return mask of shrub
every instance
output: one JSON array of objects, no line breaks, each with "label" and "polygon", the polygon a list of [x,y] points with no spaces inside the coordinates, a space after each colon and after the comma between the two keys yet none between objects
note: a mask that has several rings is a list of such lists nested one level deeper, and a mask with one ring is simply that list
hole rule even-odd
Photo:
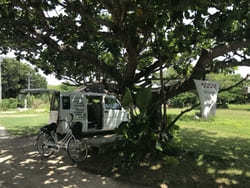
[{"label": "shrub", "polygon": [[44,101],[42,99],[36,98],[35,98],[32,103],[31,107],[33,108],[31,109],[37,109],[44,104]]},{"label": "shrub", "polygon": [[27,107],[31,108],[34,102],[35,98],[33,95],[28,95],[27,98]]},{"label": "shrub", "polygon": [[199,100],[197,95],[191,92],[184,92],[186,93],[182,93],[172,99],[171,98],[170,105],[173,107],[180,108],[190,105],[197,103],[198,101]]},{"label": "shrub", "polygon": [[[157,101],[158,95],[154,95],[151,90],[147,88],[139,89],[135,95],[134,93],[134,101],[132,98],[132,94],[128,89],[123,100],[123,104],[128,107],[130,107],[130,121],[126,124],[121,125],[117,131],[118,134],[122,135],[123,140],[119,145],[120,150],[123,151],[121,157],[123,161],[126,161],[127,166],[126,168],[134,167],[140,163],[145,157],[145,155],[149,154],[153,156],[161,158],[162,156],[166,156],[166,154],[176,154],[175,146],[177,145],[176,139],[173,138],[176,136],[178,130],[178,126],[174,124],[171,127],[163,129],[163,125],[161,123],[161,103]],[[167,120],[167,124],[171,123],[174,117],[168,116]]]},{"label": "shrub", "polygon": [[0,102],[0,110],[5,111],[10,109],[23,108],[25,107],[25,98],[27,101],[27,107],[30,108],[36,109],[39,108],[44,108],[48,109],[49,107],[49,97],[45,95],[39,95],[36,97],[32,95],[25,96],[23,95],[24,96],[20,96],[17,98],[13,98],[3,99],[1,104]]},{"label": "shrub", "polygon": [[17,108],[18,104],[18,100],[14,98],[10,98],[8,99],[3,99],[1,103],[0,104],[0,110],[1,110],[5,111],[9,109],[13,109]]}]

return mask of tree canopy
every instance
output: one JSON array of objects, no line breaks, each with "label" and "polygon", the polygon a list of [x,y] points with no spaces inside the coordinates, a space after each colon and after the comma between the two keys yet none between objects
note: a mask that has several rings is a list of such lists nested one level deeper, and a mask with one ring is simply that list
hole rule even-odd
[{"label": "tree canopy", "polygon": [[28,65],[15,60],[16,59],[3,59],[2,64],[1,62],[2,70],[2,90],[3,98],[16,98],[19,93],[21,89],[27,89],[28,87],[28,77],[30,77],[30,88],[47,88],[47,83],[46,79],[39,74],[37,73]]},{"label": "tree canopy", "polygon": [[178,94],[194,88],[193,79],[203,79],[207,73],[242,65],[249,66],[250,28],[250,2],[246,0],[188,0],[184,1],[176,0],[112,0],[108,1],[100,0],[51,0],[45,1],[25,0],[15,1],[6,0],[1,2],[0,11],[0,53],[6,53],[12,49],[18,57],[26,59],[43,70],[46,74],[54,72],[58,78],[66,78],[81,85],[87,77],[94,74],[104,80],[110,79],[118,83],[118,92],[123,93],[126,87],[133,88],[135,84],[142,84],[146,87],[151,84],[152,75],[161,68],[174,68],[178,75],[179,82],[175,85],[166,87],[166,97],[171,98]]},{"label": "tree canopy", "polygon": [[[187,109],[174,118],[166,118],[161,115],[161,103],[181,93],[195,89],[194,79],[205,79],[208,73],[228,71],[237,66],[250,66],[250,0],[244,0],[108,0],[46,0],[41,1],[33,0],[2,0],[0,4],[0,54],[13,50],[18,58],[25,59],[42,70],[47,74],[55,73],[56,77],[70,80],[79,85],[95,79],[106,83],[116,84],[116,92],[123,95],[130,107],[136,105],[142,112],[127,124],[121,127],[123,134],[129,138],[127,143],[132,143],[135,155],[138,150],[138,145],[147,147],[145,151],[155,149],[162,152],[166,150],[166,144],[172,137],[177,127],[175,123],[184,113],[192,109]],[[164,82],[175,80],[174,84],[161,84],[164,88],[161,93],[162,97],[155,93],[151,96],[150,88],[157,72],[163,69],[172,69],[175,73]],[[137,89],[141,87],[138,92],[129,92]]]}]

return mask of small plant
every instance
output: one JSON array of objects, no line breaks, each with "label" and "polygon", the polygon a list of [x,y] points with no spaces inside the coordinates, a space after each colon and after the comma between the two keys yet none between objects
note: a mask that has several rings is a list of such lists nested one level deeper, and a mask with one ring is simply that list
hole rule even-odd
[{"label": "small plant", "polygon": [[1,103],[0,104],[0,110],[5,111],[9,109],[13,109],[17,108],[18,102],[18,100],[14,98],[11,98],[7,99],[3,99]]},{"label": "small plant", "polygon": [[[153,154],[155,156],[162,156],[161,154],[173,153],[175,145],[177,145],[173,138],[176,134],[179,128],[177,125],[173,125],[169,130],[167,129],[163,130],[161,120],[161,104],[154,99],[155,96],[152,93],[151,89],[148,88],[139,89],[137,93],[133,94],[127,89],[123,99],[123,105],[127,107],[130,111],[131,118],[129,123],[123,125],[118,129],[118,133],[123,136],[123,142],[120,143],[121,147],[125,148],[123,153],[122,158],[128,162],[127,164],[136,165],[144,159],[146,154],[149,153]],[[172,117],[168,117],[168,122],[172,121]]]}]

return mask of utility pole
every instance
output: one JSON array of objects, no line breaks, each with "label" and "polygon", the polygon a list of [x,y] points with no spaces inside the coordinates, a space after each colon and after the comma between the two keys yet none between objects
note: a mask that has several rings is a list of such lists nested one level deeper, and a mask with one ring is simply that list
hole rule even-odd
[{"label": "utility pole", "polygon": [[25,104],[24,103],[25,107],[23,108],[27,109],[28,105],[27,96],[29,99],[30,95],[30,91],[28,90],[30,90],[31,82],[31,74],[29,71],[28,76],[28,83],[27,87],[28,91],[28,96],[27,94],[24,102]]},{"label": "utility pole", "polygon": [[28,91],[30,89],[31,81],[31,73],[29,73],[28,76]]},{"label": "utility pole", "polygon": [[2,101],[2,87],[1,76],[2,78],[1,73],[1,69],[2,59],[3,59],[0,55],[0,104]]}]

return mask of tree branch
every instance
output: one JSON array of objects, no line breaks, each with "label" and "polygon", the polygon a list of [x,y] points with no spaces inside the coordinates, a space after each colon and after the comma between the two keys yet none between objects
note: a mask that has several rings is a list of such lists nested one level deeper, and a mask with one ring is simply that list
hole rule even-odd
[{"label": "tree branch", "polygon": [[227,88],[226,88],[219,90],[219,93],[224,92],[230,90],[235,87],[239,85],[245,81],[250,77],[250,75],[249,73],[246,77],[235,84]]},{"label": "tree branch", "polygon": [[179,82],[176,84],[175,85],[166,87],[166,98],[168,99],[181,93],[184,92],[191,90],[195,88],[195,85],[193,81],[195,79],[204,79],[207,72],[206,67],[207,69],[207,67],[211,61],[211,58],[209,53],[207,50],[203,49],[201,55],[192,72],[190,77],[184,80]]},{"label": "tree branch", "polygon": [[195,108],[199,106],[200,104],[201,103],[196,103],[198,104],[195,104],[191,107],[190,108],[180,112],[180,114],[178,114],[174,120],[169,124],[166,130],[168,133],[169,131],[172,127],[173,125],[174,127],[174,125],[178,120],[180,117],[181,119],[181,115],[182,116],[186,113],[193,110]]},{"label": "tree branch", "polygon": [[[151,73],[155,72],[155,68],[156,69],[163,65],[164,64],[164,60],[157,60],[156,62],[145,68],[141,71],[135,75],[134,80],[134,82],[138,82],[140,79],[140,78],[149,76]],[[167,58],[162,58],[165,59]]]},{"label": "tree branch", "polygon": [[213,67],[213,71],[215,71],[222,68],[227,67],[245,66],[250,66],[250,59],[243,59],[240,61],[239,61],[236,59],[229,59],[231,60],[224,61],[220,61],[216,62],[215,66]]},{"label": "tree branch", "polygon": [[245,40],[241,41],[236,41],[228,44],[222,45],[217,46],[210,51],[212,59],[213,58],[214,58],[225,55],[226,54],[229,52],[237,50],[241,48],[245,48],[249,46],[250,44],[250,40]]}]

